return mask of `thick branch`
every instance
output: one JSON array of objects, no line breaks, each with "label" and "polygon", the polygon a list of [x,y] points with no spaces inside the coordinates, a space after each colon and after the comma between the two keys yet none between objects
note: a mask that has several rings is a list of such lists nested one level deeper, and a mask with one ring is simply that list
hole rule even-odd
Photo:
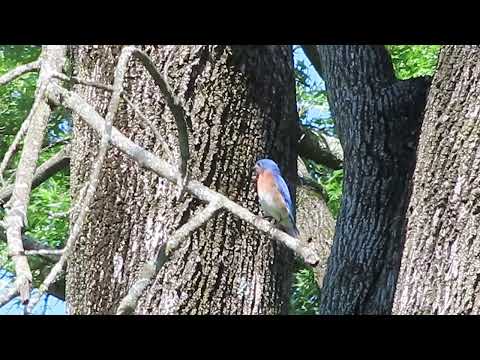
[{"label": "thick branch", "polygon": [[318,45],[303,45],[302,48],[305,54],[321,78],[323,78],[323,71],[319,52],[318,51]]},{"label": "thick branch", "polygon": [[345,179],[342,194],[342,207],[337,220],[334,239],[321,293],[320,314],[390,314],[406,229],[405,225],[412,177],[416,159],[416,149],[428,87],[426,79],[411,79],[403,82],[396,79],[390,56],[383,45],[326,45],[318,47],[330,106],[335,116],[336,128],[346,155],[344,163]]},{"label": "thick branch", "polygon": [[7,227],[7,238],[9,253],[13,260],[15,265],[16,279],[16,286],[19,291],[22,303],[25,304],[29,301],[32,277],[28,261],[23,252],[22,233],[22,229],[26,221],[26,214],[32,183],[37,161],[43,138],[51,111],[46,102],[43,98],[43,94],[51,77],[52,71],[61,71],[65,60],[65,46],[45,46],[41,56],[42,65],[39,77],[39,87],[36,95],[38,102],[38,106],[32,115],[31,122],[25,138],[25,143],[20,160],[11,199],[8,203],[5,222]]},{"label": "thick branch", "polygon": [[335,220],[327,205],[326,201],[325,192],[322,187],[318,182],[311,178],[303,161],[299,158],[297,162],[299,184],[298,182],[297,187],[296,199],[297,207],[297,225],[303,238],[308,240],[310,244],[316,251],[319,256],[319,262],[313,269],[318,287],[321,288],[332,243],[335,231]]},{"label": "thick branch", "polygon": [[41,61],[40,59],[37,60],[27,64],[22,65],[17,67],[5,74],[1,76],[0,77],[0,86],[3,85],[28,72],[34,71],[40,69]]},{"label": "thick branch", "polygon": [[[38,186],[52,176],[58,172],[64,169],[69,166],[70,160],[70,148],[67,144],[67,146],[41,165],[35,172],[31,185],[32,189]],[[13,184],[5,188],[0,190],[0,203],[5,203],[9,199],[12,194],[13,190]]]},{"label": "thick branch", "polygon": [[[215,202],[241,219],[251,224],[261,231],[268,234],[273,238],[281,242],[303,258],[307,264],[315,265],[318,261],[318,255],[306,244],[273,227],[268,221],[260,218],[241,206],[232,201],[223,195],[212,190],[206,187],[198,181],[191,180],[186,183],[185,190],[206,203]],[[112,130],[112,144],[136,161],[139,165],[146,168],[173,183],[177,183],[178,179],[178,173],[164,161],[130,140],[113,127]],[[53,102],[58,102],[78,113],[83,120],[98,133],[102,132],[103,125],[105,121],[85,100],[75,93],[67,90],[55,84],[51,84],[48,89],[48,96]]]},{"label": "thick branch", "polygon": [[343,152],[339,140],[336,138],[327,136],[323,134],[317,134],[311,130],[303,127],[301,127],[302,134],[299,141],[298,150],[301,157],[312,160],[319,164],[323,165],[335,170],[342,168],[343,158]]}]

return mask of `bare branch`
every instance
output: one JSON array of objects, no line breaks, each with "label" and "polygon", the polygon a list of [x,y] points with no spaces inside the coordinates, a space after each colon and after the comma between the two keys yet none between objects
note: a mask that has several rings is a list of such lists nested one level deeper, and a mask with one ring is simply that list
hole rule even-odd
[{"label": "bare branch", "polygon": [[31,110],[29,114],[25,120],[22,124],[13,141],[10,145],[7,151],[4,156],[0,165],[0,181],[2,184],[2,186],[5,186],[5,182],[3,178],[3,174],[6,170],[11,160],[16,153],[18,149],[20,142],[24,136],[27,131],[30,124],[31,115],[37,107],[36,103],[34,103]]},{"label": "bare branch", "polygon": [[56,73],[52,75],[55,78],[66,81],[71,81],[72,83],[95,87],[111,92],[113,91],[113,87],[110,85],[108,85],[94,81],[82,79],[80,79],[76,77],[69,77],[62,73]]},{"label": "bare branch", "polygon": [[28,72],[35,71],[40,69],[41,62],[41,58],[37,60],[27,64],[22,65],[17,67],[5,74],[1,76],[0,77],[0,86],[4,85],[18,77]]},{"label": "bare branch", "polygon": [[[292,237],[271,225],[268,221],[260,218],[241,206],[232,201],[223,195],[212,190],[195,180],[189,180],[185,186],[186,191],[207,203],[214,202],[234,214],[238,217],[254,226],[261,231],[268,234],[273,238],[281,242],[301,257],[302,257],[307,264],[314,265],[318,263],[318,256],[314,250],[300,240]],[[136,161],[139,165],[152,171],[171,182],[177,183],[178,179],[178,172],[171,167],[163,160],[133,142],[122,134],[114,127],[112,127],[112,144]],[[55,84],[51,84],[48,89],[48,96],[52,101],[61,103],[68,108],[78,113],[85,122],[98,133],[102,132],[105,121],[85,100],[75,93],[67,90]]]},{"label": "bare branch", "polygon": [[45,46],[41,55],[41,67],[39,77],[39,85],[36,95],[37,108],[32,113],[31,122],[26,135],[25,142],[15,179],[15,182],[11,198],[6,207],[6,216],[5,221],[9,253],[15,265],[16,279],[15,283],[23,305],[29,302],[32,277],[28,261],[25,255],[22,240],[22,229],[26,222],[26,213],[34,174],[43,138],[51,111],[44,98],[44,93],[53,71],[61,71],[65,60],[65,46]]},{"label": "bare branch", "polygon": [[[50,251],[56,249],[53,249],[47,245],[44,245],[40,240],[34,239],[27,235],[22,234],[22,240],[25,250],[35,250],[33,251],[42,250],[46,250]],[[7,237],[3,227],[0,222],[0,241],[7,242]],[[59,260],[59,256],[55,255],[39,255],[50,261],[55,262]]]},{"label": "bare branch", "polygon": [[171,239],[167,242],[166,251],[167,256],[170,256],[174,250],[176,250],[182,241],[198,228],[207,222],[217,211],[221,209],[221,205],[215,202],[211,202],[204,209],[194,216],[185,224],[180,228],[173,234]]},{"label": "bare branch", "polygon": [[13,286],[0,293],[0,308],[7,304],[19,294],[18,289],[14,286]]},{"label": "bare branch", "polygon": [[42,249],[38,250],[31,250],[25,251],[25,255],[28,256],[36,256],[41,255],[39,256],[52,255],[60,256],[63,254],[64,250],[62,249],[57,249],[59,250],[53,249]]},{"label": "bare branch", "polygon": [[[186,113],[183,105],[179,98],[174,95],[166,79],[157,69],[155,65],[148,55],[142,51],[133,47],[124,48],[131,52],[143,64],[161,90],[171,111],[177,126],[179,138],[180,156],[180,160],[177,184],[179,187],[178,199],[181,199],[188,176],[187,171],[187,162],[189,158],[189,151],[187,125],[191,127],[191,119]],[[165,69],[165,73],[167,72],[170,61],[168,61]]]},{"label": "bare branch", "polygon": [[[31,187],[32,189],[38,186],[49,178],[53,175],[69,166],[70,160],[70,146],[67,145],[66,147],[59,151],[59,152],[39,166],[34,175],[33,178]],[[0,204],[5,202],[9,199],[12,194],[13,190],[13,184],[0,190]]]},{"label": "bare branch", "polygon": [[125,315],[132,314],[136,307],[138,300],[145,290],[149,284],[151,280],[158,271],[160,267],[164,264],[166,259],[165,252],[165,243],[159,251],[159,255],[156,261],[151,261],[147,262],[143,265],[138,277],[138,278],[130,288],[127,294],[121,301],[118,307],[116,314],[119,315]]},{"label": "bare branch", "polygon": [[[35,98],[34,103],[27,117],[23,123],[21,127],[17,133],[12,143],[7,151],[4,156],[0,165],[0,180],[3,187],[5,184],[3,174],[7,168],[9,163],[17,151],[20,142],[23,137],[27,131],[32,117],[36,112],[39,104],[42,99],[44,94],[45,88],[37,90]],[[21,75],[26,72],[39,69],[41,62],[41,58],[36,61],[22,66],[17,67],[10,72],[0,77],[2,80],[5,76],[6,82],[10,81],[14,78]],[[2,85],[1,79],[0,81],[0,85]],[[30,67],[34,67],[31,70]],[[10,77],[15,76],[12,78]]]},{"label": "bare branch", "polygon": [[303,127],[301,127],[301,132],[302,134],[299,141],[298,150],[301,157],[312,160],[319,164],[324,165],[335,170],[342,168],[343,162],[343,151],[338,139],[319,133],[317,134],[311,130]]},{"label": "bare branch", "polygon": [[174,233],[169,241],[161,247],[155,261],[149,261],[144,264],[138,278],[130,288],[127,294],[122,300],[117,310],[117,315],[124,315],[133,313],[136,307],[138,300],[157,273],[181,243],[186,238],[194,231],[207,222],[221,207],[217,202],[211,202]]}]

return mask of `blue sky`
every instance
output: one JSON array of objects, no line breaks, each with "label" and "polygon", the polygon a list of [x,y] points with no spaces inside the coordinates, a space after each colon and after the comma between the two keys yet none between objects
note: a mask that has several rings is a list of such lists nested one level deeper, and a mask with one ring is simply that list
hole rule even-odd
[{"label": "blue sky", "polygon": [[[313,85],[317,84],[319,88],[323,90],[325,89],[325,84],[316,71],[306,56],[301,47],[298,47],[294,52],[294,62],[297,63],[302,61],[306,66],[306,72],[310,79],[310,83]],[[321,118],[322,119],[327,119],[331,117],[328,105],[321,107],[315,107],[310,104],[308,107],[309,109],[306,118],[307,124],[309,120]]]},{"label": "blue sky", "polygon": [[[44,295],[34,309],[33,314],[57,315],[61,315],[66,313],[64,301],[61,300],[51,295]],[[303,61],[307,66],[307,73],[310,77],[311,81],[323,85],[323,82],[311,64],[306,57],[302,49],[300,48],[294,52],[294,62]],[[23,308],[20,304],[18,296],[0,309],[0,315],[19,315],[23,314]],[[0,292],[2,292],[8,287],[12,285],[13,278],[12,274],[0,268]],[[329,112],[322,109],[316,109],[314,108],[308,111],[307,119],[322,117],[329,117]]]},{"label": "blue sky", "polygon": [[307,66],[307,72],[311,80],[318,83],[323,84],[323,80],[321,79],[311,63],[310,62],[303,51],[304,50],[300,47],[295,50],[294,55],[294,61],[296,62],[300,61],[304,61]]},{"label": "blue sky", "polygon": [[[33,310],[33,314],[38,315],[42,314],[49,315],[60,315],[65,314],[65,302],[51,295],[44,295],[40,300]],[[23,308],[20,303],[18,296],[4,306],[0,308],[0,315],[23,315]],[[0,269],[0,292],[4,291],[11,286],[14,279],[12,274],[3,269]]]}]

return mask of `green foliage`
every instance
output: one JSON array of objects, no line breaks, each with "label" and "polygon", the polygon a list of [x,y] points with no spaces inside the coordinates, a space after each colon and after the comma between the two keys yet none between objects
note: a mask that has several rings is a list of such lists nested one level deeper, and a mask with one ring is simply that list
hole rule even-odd
[{"label": "green foliage", "polygon": [[343,169],[325,172],[327,173],[318,180],[327,194],[327,204],[332,213],[335,218],[337,217],[340,209],[341,200],[343,185]]},{"label": "green foliage", "polygon": [[[2,158],[9,145],[20,127],[22,122],[28,114],[33,102],[33,97],[36,87],[36,82],[38,77],[37,73],[33,72],[24,75],[7,84],[0,87],[0,155]],[[6,46],[0,46],[0,76],[17,66],[34,60],[40,55],[40,48],[35,46]]]},{"label": "green foliage", "polygon": [[333,170],[325,166],[317,164],[311,160],[305,159],[305,162],[312,178],[316,180],[321,186],[326,196],[327,205],[335,218],[337,217],[340,209],[341,200],[343,185],[343,169]]},{"label": "green foliage", "polygon": [[303,60],[296,61],[294,70],[296,82],[297,107],[300,120],[302,124],[322,131],[330,135],[334,135],[334,127],[333,120],[330,116],[326,91],[323,83],[312,80],[308,74],[308,67]]},{"label": "green foliage", "polygon": [[[26,229],[26,234],[38,239],[52,247],[57,248],[61,246],[68,233],[68,212],[70,208],[69,185],[69,174],[67,169],[56,174],[32,191],[29,206],[27,212],[28,225]],[[51,154],[56,153],[56,149],[52,149],[48,152]],[[46,157],[50,154],[46,154],[42,157]]]},{"label": "green foliage", "polygon": [[436,68],[439,53],[441,45],[385,45],[391,56],[397,78],[401,79],[405,79],[422,76],[432,76]]},{"label": "green foliage", "polygon": [[313,315],[317,314],[319,303],[319,290],[315,280],[313,270],[309,267],[301,266],[301,264],[295,272],[292,295],[290,301],[290,313],[296,315]]}]

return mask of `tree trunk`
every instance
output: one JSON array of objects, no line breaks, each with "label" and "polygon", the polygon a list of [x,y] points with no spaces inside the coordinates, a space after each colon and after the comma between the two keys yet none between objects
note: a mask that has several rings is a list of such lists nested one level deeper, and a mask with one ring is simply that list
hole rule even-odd
[{"label": "tree trunk", "polygon": [[409,198],[411,179],[414,170],[416,146],[429,82],[422,78],[403,81],[396,80],[389,55],[383,46],[317,46],[318,56],[321,66],[321,74],[326,83],[329,104],[336,123],[336,127],[344,152],[344,178],[342,204],[336,227],[336,231],[321,294],[320,313],[325,314],[387,314],[391,312],[394,291],[400,265],[400,261],[405,235],[405,214]]},{"label": "tree trunk", "polygon": [[[184,101],[192,119],[192,126],[189,130],[190,157],[188,164],[191,176],[255,212],[259,213],[252,168],[258,158],[269,157],[278,162],[294,194],[295,189],[298,129],[291,47],[285,46],[143,46],[162,73],[170,55],[169,80],[175,93]],[[67,286],[67,303],[71,314],[112,313],[137,277],[137,273],[144,261],[153,259],[160,246],[183,224],[204,205],[188,195],[181,203],[176,200],[177,189],[166,181],[139,167],[116,149],[111,149],[88,221],[75,248],[73,258],[68,267]],[[140,314],[274,314],[287,312],[291,281],[292,252],[228,213],[220,212],[204,226],[192,234],[174,254],[139,300],[136,312]],[[177,128],[159,90],[142,66],[137,61],[131,61],[126,82],[126,92],[139,109],[153,122],[174,154],[178,156]],[[87,78],[106,83],[112,83],[113,71],[121,46],[81,46],[75,53],[75,68],[80,78]],[[77,194],[86,179],[97,148],[98,139],[79,119],[75,119],[71,174],[73,195]],[[129,138],[157,154],[162,154],[162,147],[152,132],[144,127],[134,111],[123,103],[114,124]],[[101,114],[105,114],[109,96],[101,90],[79,86],[80,92]]]},{"label": "tree trunk", "polygon": [[413,191],[409,208],[407,236],[400,275],[395,296],[394,313],[401,314],[480,314],[480,240],[478,230],[480,226],[480,190],[480,153],[478,149],[480,141],[479,113],[480,105],[480,46],[445,46],[441,51],[438,69],[432,83],[419,144],[417,167],[415,171]]}]

